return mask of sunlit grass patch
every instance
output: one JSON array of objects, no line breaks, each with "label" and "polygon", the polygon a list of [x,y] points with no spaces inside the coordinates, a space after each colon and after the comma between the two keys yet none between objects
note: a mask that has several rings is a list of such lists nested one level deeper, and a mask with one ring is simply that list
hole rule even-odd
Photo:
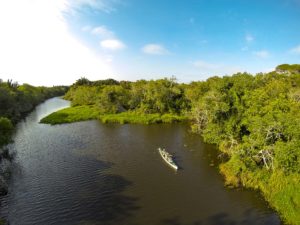
[{"label": "sunlit grass patch", "polygon": [[288,224],[300,224],[300,175],[295,173],[290,174],[286,174],[281,170],[271,171],[264,168],[259,169],[255,169],[252,171],[248,170],[243,164],[237,157],[232,157],[229,161],[220,165],[220,170],[223,175],[225,179],[225,184],[232,186],[242,186],[260,191],[272,208],[278,211],[284,221]]},{"label": "sunlit grass patch", "polygon": [[157,114],[159,113],[151,114],[147,114],[139,113],[134,111],[130,111],[116,114],[101,114],[97,108],[93,106],[75,106],[77,107],[72,107],[60,110],[49,115],[48,115],[39,122],[53,125],[58,124],[69,123],[88,120],[97,119],[104,123],[117,123],[124,124],[128,123],[139,124],[145,124],[166,123],[180,122],[187,119],[187,117],[179,115],[173,114]]},{"label": "sunlit grass patch", "polygon": [[99,112],[94,106],[78,106],[74,107],[71,107],[60,110],[49,115],[43,118],[40,122],[42,123],[54,125],[57,124],[70,123],[74,122],[90,120],[98,118],[100,113]]}]

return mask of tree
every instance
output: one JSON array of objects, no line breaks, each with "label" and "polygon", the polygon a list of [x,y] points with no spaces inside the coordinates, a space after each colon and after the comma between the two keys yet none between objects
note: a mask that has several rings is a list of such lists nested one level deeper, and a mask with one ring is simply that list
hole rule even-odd
[{"label": "tree", "polygon": [[90,82],[86,77],[82,77],[76,81],[74,85],[76,86],[85,85],[90,85],[91,84],[91,80]]},{"label": "tree", "polygon": [[102,113],[119,113],[125,111],[129,108],[129,102],[128,104],[129,99],[129,95],[126,89],[118,85],[112,85],[108,86],[105,86],[102,90],[97,100],[97,104],[99,108]]}]

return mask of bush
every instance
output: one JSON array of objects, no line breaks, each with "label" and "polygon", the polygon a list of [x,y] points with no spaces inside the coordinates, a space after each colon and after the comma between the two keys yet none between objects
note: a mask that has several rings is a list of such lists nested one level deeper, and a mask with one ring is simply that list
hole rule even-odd
[{"label": "bush", "polygon": [[13,126],[11,122],[8,118],[2,117],[0,117],[0,146],[7,144],[11,141],[11,135],[13,131]]}]

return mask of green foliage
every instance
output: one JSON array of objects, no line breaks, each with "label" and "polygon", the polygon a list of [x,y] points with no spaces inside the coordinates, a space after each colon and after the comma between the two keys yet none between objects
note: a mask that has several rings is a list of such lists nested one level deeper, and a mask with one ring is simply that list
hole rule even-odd
[{"label": "green foliage", "polygon": [[0,78],[0,116],[6,117],[10,119],[14,124],[21,118],[23,114],[28,112],[32,110],[36,105],[47,99],[51,97],[62,95],[67,91],[67,87],[60,86],[48,88],[46,87],[35,87],[27,84],[19,85],[11,81],[3,82]]},{"label": "green foliage", "polygon": [[168,123],[186,120],[184,114],[190,107],[190,102],[184,94],[184,85],[178,84],[175,78],[146,81],[142,80],[135,82],[122,81],[118,82],[112,79],[92,82],[84,78],[82,78],[76,81],[65,95],[65,99],[69,99],[74,107],[62,110],[52,114],[41,120],[41,122],[53,124],[66,123],[83,120],[96,119],[100,115],[101,122],[134,123],[140,123],[144,124],[157,123]]},{"label": "green foliage", "polygon": [[80,86],[76,88],[76,95],[73,95],[71,100],[72,102],[72,106],[89,105],[90,105],[94,104],[98,96],[98,88],[96,87]]},{"label": "green foliage", "polygon": [[288,65],[290,64],[283,64],[276,67],[276,69],[277,72],[296,73],[300,73],[300,65],[298,64]]},{"label": "green foliage", "polygon": [[144,85],[140,103],[139,103],[141,111],[148,113],[179,113],[186,108],[187,101],[184,97],[184,92],[182,88],[171,79],[160,79],[162,80],[150,81]]},{"label": "green foliage", "polygon": [[22,117],[25,114],[31,111],[35,106],[48,98],[56,96],[63,95],[67,91],[67,87],[60,86],[48,88],[46,87],[35,87],[27,84],[19,85],[16,83],[14,83],[10,80],[3,82],[0,78],[0,147],[10,141],[10,137],[13,129],[13,125],[17,123]]},{"label": "green foliage", "polygon": [[73,85],[65,96],[65,99],[72,101],[72,106],[87,105],[96,105],[102,113],[118,113],[130,110],[138,111],[149,114],[158,113],[162,114],[166,113],[179,114],[189,108],[189,102],[184,94],[184,86],[175,82],[175,79],[164,79],[147,81],[143,80],[135,82],[130,82],[124,81],[118,82],[112,79],[92,82],[88,81],[84,78],[82,78]]},{"label": "green foliage", "polygon": [[155,114],[146,114],[133,111],[129,111],[121,113],[115,114],[102,114],[97,107],[93,106],[75,106],[77,107],[72,107],[60,110],[49,115],[42,119],[41,123],[51,124],[51,125],[75,122],[95,119],[99,119],[104,123],[119,123],[123,124],[128,123],[149,124],[158,123],[168,123],[179,122],[183,121],[187,119],[186,117],[173,114],[166,114],[162,115],[157,113]]},{"label": "green foliage", "polygon": [[8,118],[2,117],[0,117],[0,146],[4,145],[9,143],[11,135],[13,131],[13,126],[11,122]]},{"label": "green foliage", "polygon": [[299,193],[300,183],[300,96],[300,65],[281,65],[277,67],[277,71],[266,74],[259,74],[254,77],[248,74],[236,74],[230,77],[216,78],[210,78],[205,82],[193,83],[187,87],[186,94],[191,103],[192,107],[190,115],[193,121],[193,130],[202,134],[205,141],[216,144],[229,160],[220,166],[220,171],[225,176],[226,184],[234,186],[244,186],[260,190],[273,207],[277,209],[284,219],[291,224],[300,224],[300,197]]},{"label": "green foliage", "polygon": [[273,207],[278,210],[288,224],[299,224],[300,220],[300,194],[299,190],[300,186],[299,182],[300,178],[300,175],[296,173],[286,176],[282,171],[278,171],[275,173],[273,173],[268,182],[264,183],[262,189],[264,194]]},{"label": "green foliage", "polygon": [[246,170],[244,172],[239,174],[239,177],[244,186],[255,189],[259,189],[265,198],[270,204],[274,209],[276,209],[284,220],[286,224],[299,224],[300,218],[299,209],[300,211],[300,193],[299,191],[300,185],[299,181],[300,177],[299,173],[294,173],[287,176],[284,171],[280,170],[275,170],[272,174],[268,173],[264,170],[258,170],[254,172],[250,172]]},{"label": "green foliage", "polygon": [[225,176],[226,185],[237,187],[241,185],[241,175],[246,168],[245,164],[243,163],[241,159],[238,155],[235,155],[231,157],[228,162],[225,163],[220,165],[220,169],[221,173]]},{"label": "green foliage", "polygon": [[128,110],[128,103],[129,95],[128,90],[127,90],[121,86],[115,85],[109,85],[111,86],[106,86],[104,87],[99,95],[99,97],[97,100],[97,105],[102,113],[117,113],[126,111],[127,108]]},{"label": "green foliage", "polygon": [[87,79],[88,78],[82,77],[76,81],[74,85],[77,86],[86,85],[90,85],[93,83]]},{"label": "green foliage", "polygon": [[90,106],[84,105],[86,106],[79,106],[66,108],[53,113],[43,118],[40,122],[42,123],[54,125],[57,124],[70,123],[79,121],[83,121],[95,119],[98,119],[100,114],[99,110],[94,106]]},{"label": "green foliage", "polygon": [[86,85],[87,86],[95,86],[112,85],[118,85],[121,83],[113,79],[100,80],[96,81],[91,81],[84,77],[82,77],[79,79],[72,85],[73,87]]},{"label": "green foliage", "polygon": [[274,159],[276,168],[280,169],[286,173],[284,174],[289,174],[296,173],[300,174],[300,150],[299,152],[300,146],[300,141],[296,140],[294,140],[289,142],[285,142],[281,141],[276,143],[274,150]]}]

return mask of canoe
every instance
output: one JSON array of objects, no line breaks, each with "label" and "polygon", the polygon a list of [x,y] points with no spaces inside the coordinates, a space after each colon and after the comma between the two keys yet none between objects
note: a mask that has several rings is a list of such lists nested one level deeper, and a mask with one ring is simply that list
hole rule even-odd
[{"label": "canoe", "polygon": [[158,148],[158,150],[161,156],[167,164],[173,168],[173,169],[178,170],[178,166],[176,164],[173,159],[173,156],[164,149],[162,148]]}]

